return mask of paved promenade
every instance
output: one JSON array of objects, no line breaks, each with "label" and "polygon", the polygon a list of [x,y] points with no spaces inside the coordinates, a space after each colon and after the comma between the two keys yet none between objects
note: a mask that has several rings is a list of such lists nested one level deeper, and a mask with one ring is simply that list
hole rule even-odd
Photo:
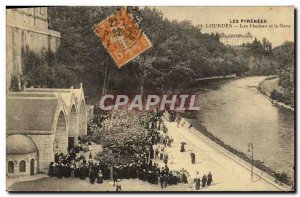
[{"label": "paved promenade", "polygon": [[[167,149],[171,159],[169,165],[170,169],[180,169],[184,166],[189,171],[192,176],[196,176],[196,171],[199,171],[201,177],[209,172],[211,172],[213,176],[213,184],[209,187],[201,189],[203,191],[281,191],[279,188],[255,175],[252,182],[251,177],[251,172],[247,169],[227,156],[210,144],[205,141],[198,135],[198,131],[193,128],[188,129],[189,125],[187,121],[183,127],[177,128],[177,122],[171,122],[164,121],[168,129],[168,135],[172,136],[174,140],[172,147]],[[190,152],[196,153],[196,164],[191,164]],[[185,146],[186,152],[182,153],[180,151],[180,142],[185,142],[188,144]]]}]

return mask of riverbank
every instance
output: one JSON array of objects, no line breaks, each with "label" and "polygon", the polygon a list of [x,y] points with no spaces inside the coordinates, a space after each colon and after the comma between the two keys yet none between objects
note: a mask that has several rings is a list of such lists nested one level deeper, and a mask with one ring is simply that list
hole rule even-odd
[{"label": "riverbank", "polygon": [[[289,191],[290,187],[286,185],[278,185],[274,183],[274,178],[255,167],[254,170],[253,180],[251,180],[251,165],[247,162],[217,144],[201,133],[193,127],[189,129],[189,125],[188,121],[184,119],[185,124],[179,128],[177,128],[177,123],[165,121],[165,124],[168,129],[168,135],[172,136],[174,140],[174,145],[170,148],[168,148],[168,153],[172,159],[168,165],[171,169],[183,167],[188,170],[190,174],[194,175],[198,170],[202,176],[205,173],[212,172],[214,179],[214,185],[209,188],[205,188],[205,191]],[[180,142],[186,142],[186,153],[180,153]],[[190,153],[192,152],[196,154],[196,164],[191,164]]]},{"label": "riverbank", "polygon": [[275,76],[271,76],[262,81],[259,85],[257,89],[263,94],[267,96],[270,101],[275,105],[279,107],[280,107],[294,111],[294,107],[291,106],[279,101],[275,99],[272,99],[272,92],[274,92],[274,91],[278,94],[283,94],[283,91],[279,84],[279,78]]}]

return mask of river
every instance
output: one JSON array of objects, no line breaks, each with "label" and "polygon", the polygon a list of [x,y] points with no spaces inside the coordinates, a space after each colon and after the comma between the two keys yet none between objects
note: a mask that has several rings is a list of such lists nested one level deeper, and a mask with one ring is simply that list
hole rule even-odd
[{"label": "river", "polygon": [[287,170],[290,175],[294,163],[294,112],[274,106],[267,98],[259,92],[256,87],[267,77],[247,77],[245,78],[231,80],[222,85],[218,90],[209,90],[205,92],[201,91],[199,97],[200,110],[196,121],[201,123],[209,131],[226,143],[238,150],[247,153],[248,149],[247,144],[251,142],[254,146],[254,159],[262,161],[265,165],[270,167],[275,170]]}]

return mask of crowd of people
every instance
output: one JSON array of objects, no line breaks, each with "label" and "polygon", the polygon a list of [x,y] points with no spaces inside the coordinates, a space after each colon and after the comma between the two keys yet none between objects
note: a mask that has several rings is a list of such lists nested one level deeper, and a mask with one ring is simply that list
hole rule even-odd
[{"label": "crowd of people", "polygon": [[125,179],[136,179],[153,184],[160,185],[161,189],[163,189],[170,185],[176,185],[181,183],[185,184],[190,188],[195,184],[195,190],[211,185],[212,181],[212,175],[210,172],[206,175],[200,177],[199,173],[194,177],[191,176],[188,171],[183,168],[179,170],[170,170],[168,166],[169,161],[169,157],[167,149],[172,146],[173,140],[172,136],[168,136],[168,132],[161,119],[161,115],[156,114],[152,112],[140,119],[140,122],[147,131],[145,133],[144,139],[138,142],[132,142],[140,144],[135,144],[134,154],[125,162],[116,162],[112,164],[94,160],[92,153],[91,152],[88,158],[79,152],[82,151],[82,146],[78,146],[70,150],[69,154],[55,154],[55,161],[50,163],[48,176],[62,178],[78,178],[82,180],[89,178],[90,184],[101,184],[105,180],[112,179],[114,187],[116,185],[116,191],[121,191],[122,189],[120,180]]},{"label": "crowd of people", "polygon": [[90,154],[88,159],[83,155],[78,155],[79,151],[77,152],[73,149],[72,149],[69,154],[55,154],[55,161],[50,163],[48,173],[48,175],[52,177],[56,176],[58,178],[78,178],[82,180],[84,180],[88,177],[90,179],[90,183],[93,184],[97,181],[99,184],[103,183],[103,180],[107,180],[110,178],[110,174],[109,167],[104,164],[100,163],[96,163],[92,158],[92,154]]}]

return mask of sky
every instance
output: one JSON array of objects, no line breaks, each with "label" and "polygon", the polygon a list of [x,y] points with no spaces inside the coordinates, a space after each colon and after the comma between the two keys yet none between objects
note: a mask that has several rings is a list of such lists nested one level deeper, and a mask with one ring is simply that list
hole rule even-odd
[{"label": "sky", "polygon": [[[294,41],[294,7],[289,6],[289,7],[234,7],[187,7],[177,6],[179,7],[155,7],[160,10],[161,10],[165,17],[171,20],[176,20],[180,21],[185,20],[190,20],[195,25],[202,24],[202,33],[222,32],[226,34],[245,34],[249,32],[260,41],[264,36],[272,43],[273,47],[279,46],[286,41]],[[266,20],[266,23],[245,23],[240,20],[257,19]],[[211,24],[232,24],[232,28],[225,28],[211,27]],[[249,27],[250,24],[259,25],[257,24],[268,26],[265,28],[259,28]],[[241,28],[240,25],[248,25],[248,27]],[[239,23],[230,23],[234,21]],[[270,25],[274,25],[271,28]]]}]

